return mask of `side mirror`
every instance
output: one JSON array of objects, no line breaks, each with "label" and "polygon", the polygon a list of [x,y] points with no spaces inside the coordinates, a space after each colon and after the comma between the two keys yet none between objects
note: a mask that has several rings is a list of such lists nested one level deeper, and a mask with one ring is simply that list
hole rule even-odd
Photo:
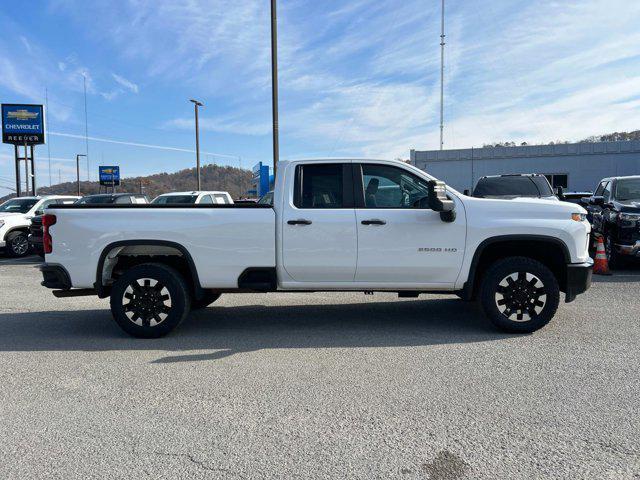
[{"label": "side mirror", "polygon": [[456,219],[455,210],[455,202],[447,197],[446,192],[446,186],[444,182],[435,180],[428,181],[429,188],[428,193],[428,206],[433,210],[439,212],[442,220],[446,222],[452,222]]},{"label": "side mirror", "polygon": [[602,196],[592,196],[589,202],[591,205],[602,206],[604,205],[604,197]]},{"label": "side mirror", "polygon": [[39,216],[44,214],[44,211],[42,210],[36,210],[34,213],[35,216]]},{"label": "side mirror", "polygon": [[562,186],[558,186],[556,189],[556,194],[559,199],[563,200],[564,198],[564,189]]},{"label": "side mirror", "polygon": [[469,189],[465,189],[463,192],[464,195],[466,196],[470,196],[470,191]]}]

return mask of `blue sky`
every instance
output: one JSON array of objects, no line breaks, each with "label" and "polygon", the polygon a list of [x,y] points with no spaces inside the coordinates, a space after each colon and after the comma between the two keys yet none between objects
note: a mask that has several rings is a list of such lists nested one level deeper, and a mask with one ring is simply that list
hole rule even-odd
[{"label": "blue sky", "polygon": [[[269,18],[269,0],[32,0],[27,10],[18,1],[4,4],[0,16],[0,102],[43,102],[47,88],[49,101],[49,145],[35,148],[40,185],[49,184],[47,161],[50,147],[53,182],[70,180],[75,176],[74,154],[85,152],[84,131],[83,73],[87,79],[91,177],[96,178],[98,164],[120,164],[125,176],[178,170],[194,164],[193,110],[188,98],[199,98],[207,105],[201,112],[201,147],[205,163],[251,166],[258,161],[271,162]],[[560,139],[577,140],[593,134],[640,129],[640,2],[621,0],[479,0],[447,1],[445,148],[463,148],[503,140],[542,142]],[[281,157],[356,156],[408,159],[410,149],[435,149],[438,145],[440,0],[279,0]],[[1,187],[13,184],[12,147],[0,145],[0,196],[9,192]]]}]

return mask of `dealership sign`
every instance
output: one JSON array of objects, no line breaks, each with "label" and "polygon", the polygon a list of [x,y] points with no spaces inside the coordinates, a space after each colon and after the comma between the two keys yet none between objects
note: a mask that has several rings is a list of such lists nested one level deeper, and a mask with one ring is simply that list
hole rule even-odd
[{"label": "dealership sign", "polygon": [[99,166],[99,177],[100,185],[105,186],[120,186],[120,173],[119,166]]},{"label": "dealership sign", "polygon": [[44,110],[42,105],[26,104],[2,104],[2,139],[3,143],[19,145],[32,145],[45,143],[45,133]]}]

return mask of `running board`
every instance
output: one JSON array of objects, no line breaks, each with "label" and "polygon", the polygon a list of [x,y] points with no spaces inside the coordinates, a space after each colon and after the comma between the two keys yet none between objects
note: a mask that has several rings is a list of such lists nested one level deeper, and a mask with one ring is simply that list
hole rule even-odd
[{"label": "running board", "polygon": [[87,296],[97,295],[97,291],[94,289],[72,289],[68,290],[55,290],[52,292],[55,297],[60,298],[72,297]]}]

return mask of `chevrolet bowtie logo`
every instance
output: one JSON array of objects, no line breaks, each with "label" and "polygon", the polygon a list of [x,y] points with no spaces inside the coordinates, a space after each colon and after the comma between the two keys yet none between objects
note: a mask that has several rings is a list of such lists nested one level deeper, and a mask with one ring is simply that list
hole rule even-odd
[{"label": "chevrolet bowtie logo", "polygon": [[39,114],[39,112],[30,112],[24,109],[19,109],[21,110],[12,111],[7,113],[7,117],[13,119],[24,120],[28,120],[36,118]]}]

